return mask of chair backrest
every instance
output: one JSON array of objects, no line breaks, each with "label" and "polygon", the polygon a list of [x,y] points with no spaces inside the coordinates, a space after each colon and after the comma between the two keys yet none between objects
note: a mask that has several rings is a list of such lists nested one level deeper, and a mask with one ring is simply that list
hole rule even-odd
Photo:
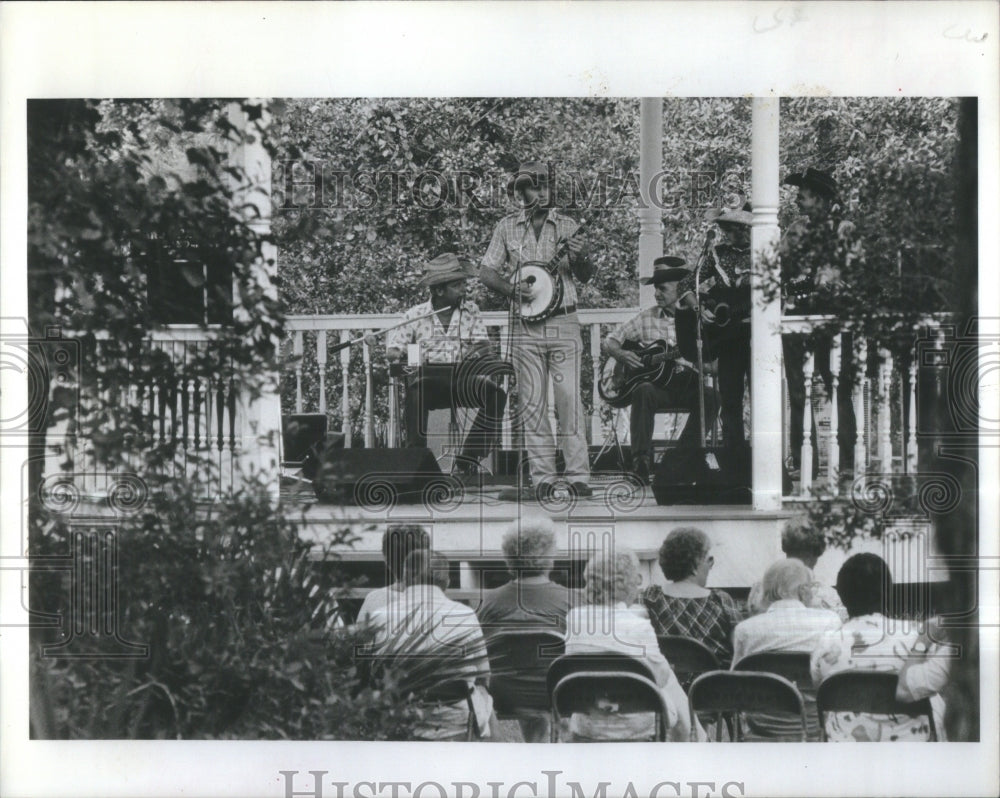
[{"label": "chair backrest", "polygon": [[686,636],[666,635],[657,635],[660,650],[668,661],[675,674],[682,683],[691,681],[694,675],[721,668],[721,664],[712,650],[701,641]]},{"label": "chair backrest", "polygon": [[666,738],[666,721],[670,713],[665,700],[654,681],[637,673],[626,671],[600,670],[596,671],[572,671],[559,680],[552,691],[553,728],[558,730],[560,719],[576,712],[591,713],[600,704],[618,714],[626,714],[648,712],[656,715],[656,739],[663,742]]},{"label": "chair backrest", "polygon": [[631,673],[645,678],[655,685],[655,677],[648,665],[639,659],[621,653],[605,652],[585,653],[564,654],[552,662],[546,676],[546,685],[550,696],[560,681],[572,672],[594,672]]},{"label": "chair backrest", "polygon": [[760,652],[744,657],[734,665],[734,670],[760,672],[777,674],[796,684],[801,689],[803,685],[811,685],[810,656],[809,652]]},{"label": "chair backrest", "polygon": [[896,672],[865,670],[848,670],[832,674],[822,681],[818,688],[816,701],[822,731],[825,740],[824,714],[828,712],[854,712],[915,717],[926,715],[930,726],[930,740],[938,740],[929,697],[909,704],[896,700],[898,677]]},{"label": "chair backrest", "polygon": [[491,674],[491,691],[498,706],[498,711],[508,712],[516,708],[538,709],[547,711],[550,707],[550,696],[546,681],[547,672],[551,664],[565,652],[564,635],[551,629],[540,630],[501,631],[488,633],[486,642]]},{"label": "chair backrest", "polygon": [[806,720],[803,699],[796,686],[786,678],[772,673],[717,670],[703,674],[695,679],[688,692],[693,728],[696,713],[702,712],[720,715],[724,713],[743,712],[749,713],[772,712],[787,713],[800,716],[801,740],[806,741]]}]

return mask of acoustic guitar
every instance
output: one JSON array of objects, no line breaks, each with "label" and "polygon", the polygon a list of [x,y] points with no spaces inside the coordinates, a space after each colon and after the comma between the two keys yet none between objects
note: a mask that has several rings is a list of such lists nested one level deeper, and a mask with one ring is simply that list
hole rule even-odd
[{"label": "acoustic guitar", "polygon": [[676,361],[680,354],[679,347],[671,347],[662,339],[646,346],[634,341],[626,341],[621,348],[627,351],[633,351],[644,361],[640,368],[633,368],[613,357],[609,357],[604,364],[598,388],[600,397],[611,407],[620,408],[631,404],[632,393],[639,384],[649,382],[662,388],[667,386],[678,367]]}]

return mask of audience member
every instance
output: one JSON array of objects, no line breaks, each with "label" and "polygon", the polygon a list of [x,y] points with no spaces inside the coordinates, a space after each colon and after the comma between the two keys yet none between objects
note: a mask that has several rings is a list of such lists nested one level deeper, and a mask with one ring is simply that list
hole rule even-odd
[{"label": "audience member", "polygon": [[[666,721],[668,740],[687,741],[690,737],[690,722],[688,701],[669,664],[660,651],[652,625],[640,607],[630,607],[637,597],[641,579],[637,557],[632,551],[618,549],[612,554],[599,554],[590,559],[585,568],[585,593],[587,604],[572,608],[567,617],[566,654],[608,652],[623,653],[641,660],[651,668],[669,711]],[[570,720],[570,734],[575,741],[610,740],[649,740],[655,735],[655,717],[649,713],[617,713],[596,705],[592,713],[574,713]],[[697,731],[699,741],[706,738],[699,725]]]},{"label": "audience member", "polygon": [[[808,596],[812,576],[809,569],[797,559],[785,559],[772,564],[764,574],[762,591],[764,612],[739,623],[734,630],[733,668],[737,667],[742,658],[760,652],[799,652],[809,655],[815,649],[823,632],[840,629],[841,623],[839,616],[830,610],[806,607],[802,599]],[[800,729],[799,724],[791,721],[786,716],[760,714],[747,716],[745,738],[749,740],[795,740]],[[819,740],[819,734],[814,689],[800,685],[806,708],[810,740]]]},{"label": "audience member", "polygon": [[739,609],[728,592],[706,589],[707,577],[714,562],[709,539],[705,533],[695,528],[678,528],[669,533],[659,549],[659,563],[664,576],[671,581],[665,586],[652,585],[644,591],[642,598],[656,634],[685,636],[699,640],[715,653],[723,667],[729,668],[733,653],[732,630],[743,619]]},{"label": "audience member", "polygon": [[[788,558],[799,560],[811,571],[826,548],[826,542],[821,531],[814,529],[805,517],[797,517],[786,522],[782,535],[782,550]],[[847,619],[847,614],[835,589],[828,585],[823,585],[811,576],[808,590],[802,598],[803,603],[809,608],[826,609],[836,612],[842,622]],[[747,602],[750,613],[755,614],[762,612],[766,609],[762,601],[762,585],[758,582],[752,588]]]},{"label": "audience member", "polygon": [[418,549],[429,549],[431,540],[425,529],[418,525],[395,525],[387,528],[382,538],[382,551],[389,583],[384,587],[373,589],[367,593],[361,607],[358,617],[359,622],[366,622],[374,611],[385,606],[391,597],[397,597],[404,589],[402,578],[403,563],[411,552]]},{"label": "audience member", "polygon": [[[477,614],[487,641],[494,633],[546,629],[564,634],[566,625],[566,615],[571,606],[582,603],[582,593],[554,583],[550,577],[556,545],[554,526],[549,518],[535,515],[513,522],[502,539],[501,548],[512,580],[502,586],[485,592]],[[517,708],[517,697],[545,690],[545,675],[543,671],[533,673],[494,675],[491,684],[491,691],[497,701],[509,706],[516,715],[526,742],[543,742],[549,739],[549,712]]]},{"label": "audience member", "polygon": [[[930,659],[927,651],[915,629],[909,630],[904,622],[889,619],[886,613],[892,582],[890,571],[884,560],[875,554],[863,553],[849,557],[838,573],[837,590],[849,617],[839,630],[824,632],[811,658],[811,676],[817,688],[826,677],[844,670],[872,670],[898,672],[908,663]],[[832,712],[825,718],[826,734],[831,741],[926,741],[929,737],[929,726],[926,719],[862,713]],[[943,739],[944,702],[938,693],[930,697],[939,739]]]},{"label": "audience member", "polygon": [[[480,735],[488,736],[493,701],[486,687],[489,676],[489,667],[484,639],[475,613],[463,604],[450,600],[444,592],[448,585],[449,562],[442,554],[425,549],[418,549],[408,554],[403,567],[403,590],[398,598],[372,613],[371,622],[381,630],[374,651],[376,658],[397,663],[404,658],[412,658],[413,666],[405,669],[404,677],[420,682],[422,688],[445,680],[464,678],[472,689],[473,706]],[[460,701],[450,705],[440,705],[427,709],[415,733],[418,738],[428,740],[464,739],[469,716],[467,701]]]}]

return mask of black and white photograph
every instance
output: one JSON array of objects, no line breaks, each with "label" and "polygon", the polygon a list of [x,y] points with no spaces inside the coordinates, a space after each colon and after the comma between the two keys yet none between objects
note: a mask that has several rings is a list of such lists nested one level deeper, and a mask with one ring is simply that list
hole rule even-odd
[{"label": "black and white photograph", "polygon": [[[0,445],[3,466],[1,788],[5,795],[524,796],[991,795],[997,787],[996,431],[998,91],[984,64],[997,56],[997,5],[862,4],[768,3],[607,3],[231,4],[201,14],[190,3],[105,5],[74,35],[82,4],[60,4],[61,20],[36,5],[0,8],[18,42],[5,58]],[[827,30],[885,44],[885,51],[839,53],[809,58]],[[54,77],[37,60],[69,40],[90,70]],[[143,32],[159,28],[144,75],[127,74]],[[626,30],[647,48],[662,31],[667,52],[629,51]],[[549,40],[541,23],[557,20],[579,37]],[[713,42],[711,8],[728,13]]]}]

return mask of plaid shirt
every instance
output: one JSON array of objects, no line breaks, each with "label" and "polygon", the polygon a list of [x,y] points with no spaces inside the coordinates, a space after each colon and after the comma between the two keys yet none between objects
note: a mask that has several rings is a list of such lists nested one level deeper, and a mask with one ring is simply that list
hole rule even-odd
[{"label": "plaid shirt", "polygon": [[[660,340],[665,340],[669,349],[677,346],[673,309],[663,309],[659,305],[640,312],[627,321],[620,324],[608,335],[607,339],[621,346],[627,341],[636,341],[644,345],[648,345]],[[693,367],[690,362],[678,356],[677,362],[686,366]]]},{"label": "plaid shirt", "polygon": [[[505,217],[497,224],[489,247],[483,259],[483,265],[489,267],[506,276],[512,274],[518,266],[531,261],[548,263],[554,255],[559,241],[573,235],[579,226],[574,220],[551,209],[543,224],[541,233],[536,239],[527,211],[522,210]],[[577,293],[570,267],[568,255],[564,255],[559,261],[559,270],[564,286],[563,307],[577,304]]]},{"label": "plaid shirt", "polygon": [[680,598],[666,595],[659,586],[654,585],[644,591],[642,600],[649,612],[650,618],[657,635],[679,635],[697,639],[710,648],[716,655],[724,668],[730,667],[733,651],[732,633],[735,627],[743,618],[738,606],[728,593],[713,589],[706,598]]},{"label": "plaid shirt", "polygon": [[[464,347],[474,343],[488,340],[488,334],[478,306],[473,302],[466,300],[452,313],[447,331],[443,327],[439,315],[421,319],[393,330],[388,335],[387,348],[394,347],[405,351],[408,344],[418,342],[421,346],[421,356],[424,363],[455,363],[461,360]],[[429,300],[407,310],[402,319],[409,320],[432,312],[433,308]]]}]

